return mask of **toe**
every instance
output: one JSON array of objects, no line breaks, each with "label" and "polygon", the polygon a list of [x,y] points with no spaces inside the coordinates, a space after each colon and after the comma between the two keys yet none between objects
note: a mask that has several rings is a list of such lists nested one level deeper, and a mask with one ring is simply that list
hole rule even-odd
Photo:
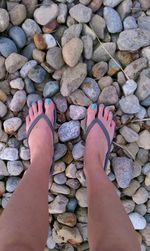
[{"label": "toe", "polygon": [[104,109],[104,105],[102,104],[100,104],[99,107],[98,118],[101,119],[103,118]]},{"label": "toe", "polygon": [[26,130],[28,130],[30,123],[30,121],[29,114],[26,118]]},{"label": "toe", "polygon": [[37,103],[35,101],[32,105],[32,109],[34,116],[37,116],[37,111],[38,113],[37,108]]},{"label": "toe", "polygon": [[54,121],[54,110],[55,106],[52,100],[50,99],[45,99],[44,105],[45,109],[45,113],[49,118],[53,125]]},{"label": "toe", "polygon": [[87,125],[88,127],[90,123],[95,119],[97,111],[97,105],[95,104],[91,104],[88,109],[87,112]]},{"label": "toe", "polygon": [[104,110],[104,119],[107,120],[108,120],[109,112],[108,108],[106,107]]},{"label": "toe", "polygon": [[113,117],[113,113],[110,111],[108,115],[108,119],[110,126],[112,123]]},{"label": "toe", "polygon": [[34,115],[32,107],[30,107],[29,110],[29,115],[30,121],[34,119]]},{"label": "toe", "polygon": [[41,113],[39,114],[43,113],[43,102],[44,101],[40,100],[38,102],[38,113]]},{"label": "toe", "polygon": [[116,124],[114,120],[112,118],[111,127],[114,131],[115,130]]}]

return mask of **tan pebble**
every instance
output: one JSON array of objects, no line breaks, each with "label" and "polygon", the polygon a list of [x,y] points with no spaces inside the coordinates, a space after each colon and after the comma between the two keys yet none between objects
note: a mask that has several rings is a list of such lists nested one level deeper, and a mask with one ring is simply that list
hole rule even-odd
[{"label": "tan pebble", "polygon": [[42,31],[43,29],[43,33],[50,33],[54,32],[54,31],[58,26],[58,24],[56,20],[54,20],[48,23],[44,26],[43,25]]},{"label": "tan pebble", "polygon": [[47,46],[44,40],[42,35],[40,34],[35,34],[34,37],[33,37],[36,48],[40,50],[44,50],[48,47]]},{"label": "tan pebble", "polygon": [[146,186],[150,186],[150,172],[149,172],[145,179],[145,184]]},{"label": "tan pebble", "polygon": [[35,60],[39,63],[41,63],[45,61],[46,53],[40,50],[36,49],[35,50],[34,48],[33,53],[32,55],[34,60]]},{"label": "tan pebble", "polygon": [[93,12],[96,12],[101,6],[103,1],[101,0],[92,0],[89,6],[87,6],[91,8]]},{"label": "tan pebble", "polygon": [[3,103],[4,102],[7,100],[7,96],[1,89],[0,92],[0,99]]}]

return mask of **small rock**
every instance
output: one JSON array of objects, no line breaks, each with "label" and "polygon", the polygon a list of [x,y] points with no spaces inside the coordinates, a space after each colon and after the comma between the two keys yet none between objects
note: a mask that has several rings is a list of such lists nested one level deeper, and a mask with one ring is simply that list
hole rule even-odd
[{"label": "small rock", "polygon": [[139,213],[140,215],[145,216],[146,212],[147,212],[147,208],[146,208],[145,204],[139,204],[141,205],[136,205],[135,208],[135,212]]},{"label": "small rock", "polygon": [[108,67],[107,63],[102,61],[103,62],[100,62],[94,65],[92,69],[92,75],[97,79],[101,79],[106,73],[108,71]]},{"label": "small rock", "polygon": [[53,68],[57,70],[58,70],[64,65],[64,61],[62,56],[62,52],[61,48],[57,47],[56,47],[49,49],[46,56],[46,60],[49,65]]},{"label": "small rock", "polygon": [[150,172],[149,172],[146,177],[145,180],[145,184],[148,188],[150,185]]},{"label": "small rock", "polygon": [[73,213],[64,213],[62,214],[57,216],[57,221],[62,224],[65,225],[72,227],[74,227],[76,224],[77,219],[76,221],[76,215]]},{"label": "small rock", "polygon": [[33,51],[35,48],[35,44],[32,42],[30,43],[25,47],[24,48],[22,51],[22,55],[24,56],[29,60],[33,59],[32,58]]},{"label": "small rock", "polygon": [[8,169],[7,171],[6,165],[4,161],[0,160],[0,176],[9,176]]},{"label": "small rock", "polygon": [[88,207],[87,196],[87,192],[86,188],[80,188],[76,193],[76,198],[78,202],[79,206],[85,208],[83,207]]},{"label": "small rock", "polygon": [[121,19],[117,11],[110,7],[104,7],[104,20],[105,18],[107,28],[110,33],[114,33],[121,32],[123,28],[122,25]]},{"label": "small rock", "polygon": [[11,111],[16,112],[17,112],[21,111],[24,106],[26,102],[26,95],[25,91],[21,90],[22,91],[17,91],[14,95],[10,103],[10,107],[9,105]]},{"label": "small rock", "polygon": [[9,24],[9,16],[8,12],[4,9],[0,8],[0,32],[3,32],[8,28]]},{"label": "small rock", "polygon": [[149,162],[145,164],[142,169],[142,173],[145,175],[147,175],[150,171],[150,162]]},{"label": "small rock", "polygon": [[114,172],[116,177],[117,182],[119,186],[119,187],[123,188],[127,188],[129,185],[133,177],[133,161],[131,159],[124,157],[114,157],[112,160],[112,164]]},{"label": "small rock", "polygon": [[131,200],[122,200],[122,203],[125,210],[127,214],[131,213],[131,211],[132,213],[135,207],[135,203]]},{"label": "small rock", "polygon": [[78,172],[77,170],[76,177],[79,181],[83,187],[86,187],[86,181],[85,176],[83,170],[79,170]]},{"label": "small rock", "polygon": [[63,113],[66,112],[67,108],[67,103],[66,98],[61,95],[62,94],[58,94],[56,95],[55,95],[53,99],[58,110]]},{"label": "small rock", "polygon": [[4,102],[7,100],[7,95],[5,94],[6,93],[1,90],[0,91],[0,99],[3,103]]},{"label": "small rock", "polygon": [[22,68],[23,65],[27,62],[27,58],[21,55],[16,53],[13,53],[9,55],[5,61],[6,70],[10,73],[14,73],[15,72],[21,68]]},{"label": "small rock", "polygon": [[9,33],[9,37],[12,38],[12,39],[16,44],[19,48],[23,48],[26,44],[26,35],[24,31],[18,26],[12,26],[14,27],[10,28]]},{"label": "small rock", "polygon": [[48,49],[52,48],[56,46],[56,41],[54,37],[50,34],[45,34],[44,33],[43,38],[47,46],[47,50]]},{"label": "small rock", "polygon": [[63,49],[62,50],[63,58],[66,64],[70,66],[70,67],[74,67],[78,62],[82,53],[83,49],[83,42],[78,38],[74,38],[72,39],[64,45]]},{"label": "small rock", "polygon": [[40,50],[45,50],[47,47],[47,45],[44,39],[42,34],[35,34],[34,37],[33,37],[36,48]]},{"label": "small rock", "polygon": [[150,134],[148,130],[146,130],[142,131],[139,135],[139,140],[137,142],[138,146],[145,149],[149,150],[150,148]]},{"label": "small rock", "polygon": [[105,47],[105,48],[113,58],[115,55],[116,47],[116,43],[110,42],[107,43],[103,43],[103,46],[99,45],[94,51],[92,59],[96,62],[103,61],[107,61],[111,58],[110,57],[106,51],[105,51],[103,47]]},{"label": "small rock", "polygon": [[12,134],[18,130],[22,123],[22,120],[21,119],[17,117],[13,117],[13,118],[8,119],[4,121],[3,125],[4,127],[4,131],[8,134]]},{"label": "small rock", "polygon": [[72,228],[65,226],[64,226],[58,231],[57,232],[58,236],[62,238],[64,243],[68,242],[72,244],[79,244],[83,242],[81,241],[83,241],[80,233],[78,229],[79,228],[74,227],[76,228]]},{"label": "small rock", "polygon": [[59,6],[59,13],[57,18],[57,22],[60,23],[65,23],[66,22],[67,12],[67,5],[62,3],[60,3]]},{"label": "small rock", "polygon": [[52,237],[53,236],[48,236],[47,243],[46,243],[48,248],[51,250],[53,249],[54,250],[53,248],[55,248],[56,244]]},{"label": "small rock", "polygon": [[118,95],[115,87],[113,86],[107,86],[109,87],[105,87],[102,91],[99,97],[99,102],[104,104],[107,105],[112,105],[117,103],[118,101]]},{"label": "small rock", "polygon": [[58,8],[57,4],[53,3],[52,2],[50,6],[45,6],[43,5],[35,10],[34,14],[34,18],[37,23],[43,26],[52,21],[57,17],[58,13]]},{"label": "small rock", "polygon": [[30,150],[27,148],[22,146],[20,149],[20,157],[21,159],[26,161],[30,159]]},{"label": "small rock", "polygon": [[124,126],[120,129],[120,133],[125,139],[128,143],[136,142],[139,138],[139,137],[138,133],[137,133],[133,130],[130,128],[126,126]]},{"label": "small rock", "polygon": [[81,106],[74,105],[70,105],[69,110],[69,114],[71,119],[74,120],[80,120],[85,118],[86,114],[86,108]]},{"label": "small rock", "polygon": [[135,230],[141,230],[145,228],[146,226],[146,222],[145,218],[141,215],[135,212],[134,213],[130,213],[129,216],[130,219]]},{"label": "small rock", "polygon": [[18,176],[22,173],[24,169],[23,165],[21,161],[8,161],[7,163],[7,167],[8,171],[11,176]]},{"label": "small rock", "polygon": [[54,160],[55,161],[60,159],[66,154],[67,150],[67,149],[66,145],[58,143],[58,144],[55,145]]},{"label": "small rock", "polygon": [[72,153],[74,160],[78,160],[82,158],[83,158],[85,149],[84,143],[85,142],[82,141],[78,142],[78,143],[74,145],[72,152]]},{"label": "small rock", "polygon": [[134,52],[143,47],[150,45],[150,38],[149,40],[150,35],[150,31],[139,29],[133,29],[129,30],[126,30],[120,33],[119,36],[117,43],[119,48],[119,50],[128,51]]},{"label": "small rock", "polygon": [[84,55],[85,59],[89,59],[88,60],[92,58],[93,52],[93,41],[90,35],[84,35],[86,36],[82,36],[82,40],[83,44]]},{"label": "small rock", "polygon": [[98,86],[99,85],[101,90],[102,90],[106,87],[111,85],[113,82],[112,78],[109,76],[104,76],[106,77],[102,77],[98,82]]},{"label": "small rock", "polygon": [[74,178],[72,179],[76,178],[76,171],[77,173],[76,165],[72,163],[68,166],[67,167],[65,171],[65,175],[69,178]]},{"label": "small rock", "polygon": [[68,201],[67,206],[67,211],[72,212],[74,212],[77,206],[77,200],[75,198],[72,198]]},{"label": "small rock", "polygon": [[137,27],[136,19],[132,16],[129,16],[125,18],[123,22],[124,27],[125,31],[127,29],[136,29]]},{"label": "small rock", "polygon": [[20,90],[24,89],[24,81],[20,78],[16,78],[18,79],[13,79],[15,80],[10,81],[10,85],[12,89],[16,89]]},{"label": "small rock", "polygon": [[68,179],[66,183],[66,185],[70,187],[71,189],[76,190],[80,187],[80,184],[78,180],[76,179]]},{"label": "small rock", "polygon": [[0,197],[2,197],[5,192],[5,183],[1,181],[0,182]]},{"label": "small rock", "polygon": [[61,41],[62,47],[73,38],[79,38],[82,30],[82,24],[73,24],[75,25],[71,25],[68,29],[65,30],[62,37],[61,36]]},{"label": "small rock", "polygon": [[8,178],[8,179],[6,183],[6,190],[11,193],[14,192],[18,185],[20,181],[20,178],[16,177],[12,177]]},{"label": "small rock", "polygon": [[43,63],[45,61],[46,53],[37,49],[34,49],[33,51],[33,55],[32,55],[34,60],[38,62],[39,63]]},{"label": "small rock", "polygon": [[38,84],[44,83],[42,82],[44,81],[46,76],[46,72],[40,65],[36,65],[34,68],[30,69],[28,73],[28,77],[34,82]]},{"label": "small rock", "polygon": [[67,179],[64,174],[65,173],[61,173],[54,176],[54,182],[58,184],[58,185],[62,185],[66,183]]},{"label": "small rock", "polygon": [[96,15],[93,16],[91,20],[90,25],[92,29],[100,39],[104,39],[105,28],[106,26],[104,18],[103,18],[100,16],[96,14]]},{"label": "small rock", "polygon": [[78,89],[75,91],[69,96],[73,104],[82,106],[86,106],[86,107],[90,105],[92,102],[84,93],[84,92],[79,89]]},{"label": "small rock", "polygon": [[70,122],[66,122],[61,125],[58,131],[58,134],[61,141],[64,142],[77,138],[80,134],[80,125],[79,121],[68,121]]},{"label": "small rock", "polygon": [[41,33],[41,30],[38,24],[32,19],[26,19],[24,23],[23,22],[22,27],[25,32],[27,36],[27,37],[31,37],[31,38],[37,33]]},{"label": "small rock", "polygon": [[118,7],[117,10],[120,15],[122,20],[131,13],[132,8],[133,6],[133,2],[130,0],[125,0],[121,2]]},{"label": "small rock", "polygon": [[108,69],[108,75],[111,76],[115,75],[119,70],[120,70],[121,66],[116,60],[116,62],[112,59],[110,59]]},{"label": "small rock", "polygon": [[150,46],[143,48],[142,51],[142,56],[146,58],[147,58],[149,67],[150,65]]},{"label": "small rock", "polygon": [[70,16],[74,18],[77,22],[82,23],[88,23],[90,21],[92,13],[92,10],[91,9],[87,7],[82,4],[78,3],[80,4],[77,4],[71,8],[69,12]]},{"label": "small rock", "polygon": [[145,203],[148,199],[149,196],[148,193],[144,187],[140,187],[132,197],[133,201],[137,204],[139,204],[137,205]]},{"label": "small rock", "polygon": [[[65,163],[62,161],[59,161],[55,162],[55,163],[53,167],[53,171],[52,174],[54,175],[62,173],[65,171]],[[58,143],[56,146],[59,144],[60,145],[62,145]]]},{"label": "small rock", "polygon": [[124,1],[122,0],[103,0],[103,4],[106,6],[112,7],[113,8],[117,6],[119,3],[120,5],[120,2]]},{"label": "small rock", "polygon": [[150,2],[147,0],[140,0],[140,3],[143,10],[148,10],[150,7]]},{"label": "small rock", "polygon": [[140,71],[147,67],[147,59],[143,57],[144,58],[140,58],[134,61],[127,66],[124,71],[125,71],[125,72],[130,79],[135,79],[133,80],[137,79],[138,75],[139,75]]},{"label": "small rock", "polygon": [[0,100],[0,118],[4,117],[7,113],[7,109],[6,105],[2,102]]},{"label": "small rock", "polygon": [[100,91],[99,87],[97,83],[94,79],[90,78],[86,78],[83,82],[81,86],[82,91],[94,102],[97,101],[98,97],[100,93]]},{"label": "small rock", "polygon": [[122,87],[124,95],[126,96],[134,94],[134,93],[137,88],[137,84],[134,80],[130,79],[126,81],[126,82]]},{"label": "small rock", "polygon": [[2,37],[0,39],[0,52],[2,55],[3,56],[6,58],[11,54],[14,52],[17,52],[17,48],[14,42],[8,38]]},{"label": "small rock", "polygon": [[15,148],[7,147],[1,151],[0,154],[0,158],[3,160],[8,160],[13,161],[18,160],[18,150]]},{"label": "small rock", "polygon": [[90,4],[89,3],[89,7],[93,10],[91,11],[96,12],[98,9],[99,11],[99,7],[100,8],[102,4],[102,0],[92,0]]},{"label": "small rock", "polygon": [[143,70],[140,74],[140,79],[139,77],[138,85],[137,89],[136,94],[140,101],[144,101],[143,100],[145,101],[146,98],[149,98],[150,92],[149,87],[150,89],[150,72],[149,68],[145,70]]},{"label": "small rock", "polygon": [[[5,59],[1,56],[0,57],[0,80],[4,78],[6,73],[5,63]],[[2,100],[3,98],[1,97],[5,95],[4,93],[4,95],[2,94],[2,90],[0,90],[1,94],[0,92],[0,100],[4,101],[5,101],[5,97],[4,100]]]},{"label": "small rock", "polygon": [[65,70],[64,70],[61,81],[61,94],[66,97],[67,96],[68,96],[77,89],[78,89],[80,85],[81,85],[87,74],[87,68],[86,64],[79,63],[79,64],[74,67],[70,68],[68,68]]},{"label": "small rock", "polygon": [[146,245],[150,246],[150,224],[147,224],[146,228],[145,229],[141,231],[141,234],[143,238],[143,240],[146,244]]},{"label": "small rock", "polygon": [[57,214],[64,213],[66,211],[66,207],[69,200],[63,195],[57,195],[53,202],[52,201],[49,205],[49,213],[52,214]]},{"label": "small rock", "polygon": [[43,96],[46,98],[54,96],[55,94],[59,92],[59,85],[58,81],[49,81],[49,82],[45,84],[43,92]]},{"label": "small rock", "polygon": [[26,78],[28,75],[29,71],[37,65],[37,62],[35,60],[31,60],[26,63],[25,64],[21,69],[20,72],[20,74],[22,78]]},{"label": "small rock", "polygon": [[123,96],[119,102],[120,107],[123,112],[129,114],[134,114],[139,112],[141,108],[140,107],[139,101],[135,95],[130,95],[125,97],[124,98]]},{"label": "small rock", "polygon": [[55,183],[53,183],[50,189],[52,193],[56,194],[60,194],[69,195],[70,194],[70,190],[67,186],[63,185],[59,185]]},{"label": "small rock", "polygon": [[11,10],[9,13],[11,22],[13,25],[19,25],[25,20],[27,15],[26,11],[26,7],[22,4],[16,4]]},{"label": "small rock", "polygon": [[138,19],[138,24],[139,28],[145,30],[149,30],[150,32],[150,16],[140,16]]}]

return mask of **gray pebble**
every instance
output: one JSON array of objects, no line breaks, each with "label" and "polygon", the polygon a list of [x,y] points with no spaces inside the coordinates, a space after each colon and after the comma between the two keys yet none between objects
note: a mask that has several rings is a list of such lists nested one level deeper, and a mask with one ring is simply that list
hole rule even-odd
[{"label": "gray pebble", "polygon": [[33,68],[29,70],[28,77],[34,82],[38,84],[44,83],[42,82],[45,80],[46,76],[46,71],[39,65],[38,65]]},{"label": "gray pebble", "polygon": [[61,125],[58,131],[58,134],[61,141],[64,142],[77,138],[80,134],[80,125],[79,121],[68,121],[70,122],[66,122]]},{"label": "gray pebble", "polygon": [[46,83],[44,87],[43,94],[44,97],[46,98],[54,96],[55,94],[59,92],[59,85],[58,81],[50,81]]},{"label": "gray pebble", "polygon": [[26,44],[26,35],[24,31],[18,26],[12,26],[14,27],[10,28],[9,33],[9,35],[19,48],[23,48]]},{"label": "gray pebble", "polygon": [[16,177],[12,177],[8,178],[8,179],[6,183],[6,190],[11,193],[14,192],[18,185],[20,181],[20,178]]},{"label": "gray pebble", "polygon": [[117,11],[110,7],[105,7],[104,10],[104,20],[105,18],[107,28],[110,33],[114,33],[121,32],[123,28],[122,26],[122,22],[120,17]]},{"label": "gray pebble", "polygon": [[8,171],[11,176],[19,176],[22,172],[24,169],[23,165],[21,161],[8,161],[7,163],[7,167]]}]

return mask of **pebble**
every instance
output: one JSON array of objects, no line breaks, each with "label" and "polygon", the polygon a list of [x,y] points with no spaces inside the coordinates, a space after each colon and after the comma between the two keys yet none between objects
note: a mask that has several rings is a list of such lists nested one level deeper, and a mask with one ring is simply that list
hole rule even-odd
[{"label": "pebble", "polygon": [[44,97],[46,98],[54,96],[55,94],[59,92],[59,85],[58,81],[50,81],[46,83],[44,87],[43,94]]},{"label": "pebble", "polygon": [[11,101],[9,106],[11,111],[16,112],[17,112],[21,111],[24,106],[26,102],[26,94],[24,90],[19,90],[21,91],[17,91],[14,95]]},{"label": "pebble", "polygon": [[66,154],[67,150],[67,148],[65,144],[61,144],[59,143],[55,145],[54,160],[55,161],[60,159]]},{"label": "pebble", "polygon": [[143,47],[149,46],[150,44],[149,35],[150,37],[150,31],[139,29],[129,29],[131,30],[126,30],[120,33],[119,36],[117,43],[118,45],[119,50],[128,51],[134,52]]},{"label": "pebble", "polygon": [[120,15],[122,20],[131,13],[132,7],[133,7],[133,3],[132,0],[125,0],[121,2],[118,7],[117,10]]},{"label": "pebble", "polygon": [[78,89],[75,91],[71,94],[70,93],[70,98],[73,104],[83,106],[88,106],[93,102],[83,93],[85,92],[83,92],[79,89]]},{"label": "pebble", "polygon": [[119,103],[121,110],[125,113],[130,114],[134,114],[139,112],[141,108],[139,102],[138,98],[134,95],[128,95],[130,96],[122,97],[119,102]]},{"label": "pebble", "polygon": [[138,81],[138,87],[136,93],[136,94],[140,101],[142,101],[146,99],[147,98],[149,98],[150,93],[149,89],[150,85],[149,79],[150,80],[149,76],[150,70],[149,72],[149,68],[145,70],[144,70],[140,73],[140,77]]},{"label": "pebble", "polygon": [[[5,62],[5,58],[1,56],[0,57],[0,80],[4,78],[6,73]],[[5,95],[5,94],[1,89],[0,92],[0,100],[5,101],[6,100]]]},{"label": "pebble", "polygon": [[8,161],[7,163],[7,167],[8,171],[11,176],[18,176],[22,173],[24,169],[23,165],[21,161]]},{"label": "pebble", "polygon": [[33,50],[33,55],[32,55],[34,60],[38,62],[39,63],[43,63],[45,61],[46,53],[40,50],[36,49]]},{"label": "pebble", "polygon": [[138,27],[136,21],[136,20],[133,16],[129,16],[125,18],[123,22],[124,27],[125,31],[127,29],[136,29]]},{"label": "pebble", "polygon": [[91,19],[92,14],[92,10],[89,8],[80,3],[78,4],[77,4],[70,9],[69,12],[70,16],[74,18],[77,22],[82,23],[88,23]]},{"label": "pebble", "polygon": [[15,52],[17,52],[17,48],[14,42],[10,39],[5,37],[1,37],[0,40],[0,52],[2,55],[3,56],[6,58],[12,53]]},{"label": "pebble", "polygon": [[43,67],[39,66],[41,65],[36,65],[36,66],[30,69],[28,73],[28,77],[34,82],[38,84],[44,83],[42,82],[45,80],[46,76],[46,72]]},{"label": "pebble", "polygon": [[80,35],[82,30],[82,24],[73,24],[75,25],[71,25],[68,29],[65,30],[62,37],[61,36],[61,41],[62,47],[73,38],[79,38]]},{"label": "pebble", "polygon": [[54,182],[58,184],[58,185],[62,185],[66,183],[67,179],[65,175],[63,174],[65,173],[61,173],[54,176]]},{"label": "pebble", "polygon": [[82,186],[85,187],[86,187],[86,181],[85,176],[83,170],[79,170],[78,172],[77,170],[76,177],[79,181]]},{"label": "pebble", "polygon": [[10,81],[10,86],[12,89],[16,89],[20,90],[24,89],[24,80],[23,82],[22,78],[18,78]]},{"label": "pebble", "polygon": [[111,85],[113,82],[112,78],[109,76],[104,76],[106,77],[102,77],[98,82],[98,86],[99,85],[101,90],[102,90],[106,87]]},{"label": "pebble", "polygon": [[108,66],[107,63],[102,61],[103,62],[100,62],[94,65],[92,69],[92,74],[94,78],[98,80],[99,79],[100,79],[105,75],[108,70]]},{"label": "pebble", "polygon": [[134,61],[127,66],[126,66],[125,70],[124,70],[128,77],[135,80],[135,78],[136,80],[138,76],[140,72],[140,71],[147,67],[147,59],[143,57],[141,58],[140,58]]},{"label": "pebble", "polygon": [[145,214],[145,216],[144,216],[146,220],[147,223],[150,223],[150,214]]},{"label": "pebble", "polygon": [[130,213],[129,216],[130,219],[133,226],[135,230],[141,230],[145,228],[146,226],[146,222],[145,218],[141,215],[135,212],[134,213]]},{"label": "pebble", "polygon": [[145,164],[142,169],[142,173],[145,175],[147,175],[150,171],[150,162],[149,162]]},{"label": "pebble", "polygon": [[145,184],[148,188],[150,185],[150,173],[148,173],[145,179]]},{"label": "pebble", "polygon": [[63,58],[65,62],[68,66],[73,67],[77,64],[79,60],[83,50],[83,44],[82,40],[81,40],[78,38],[72,38],[70,41],[65,44],[62,50]]},{"label": "pebble", "polygon": [[37,65],[37,62],[35,60],[31,60],[26,63],[24,65],[21,69],[20,72],[20,74],[22,78],[26,78],[28,75],[29,71]]},{"label": "pebble", "polygon": [[105,30],[106,26],[105,19],[101,17],[102,16],[96,14],[96,15],[93,16],[90,22],[90,25],[92,29],[100,39],[104,39],[105,34]]},{"label": "pebble", "polygon": [[85,78],[85,79],[82,84],[81,87],[82,91],[94,102],[97,100],[100,94],[100,90],[98,85],[96,81],[94,79],[90,78]]},{"label": "pebble", "polygon": [[3,124],[4,130],[7,134],[12,134],[18,130],[22,123],[22,120],[21,119],[17,117],[15,117],[5,120]]},{"label": "pebble", "polygon": [[22,141],[22,140],[26,139],[26,127],[25,122],[19,129],[17,135],[17,139],[18,141]]},{"label": "pebble", "polygon": [[81,141],[79,142],[73,146],[72,155],[73,155],[73,159],[76,160],[81,160],[79,159],[83,158],[85,149],[84,143],[85,142]]},{"label": "pebble", "polygon": [[27,58],[21,55],[16,53],[13,53],[9,55],[5,61],[5,65],[7,70],[9,73],[13,73],[22,68],[23,65],[27,62]]},{"label": "pebble", "polygon": [[127,142],[130,143],[138,141],[139,137],[138,133],[135,132],[135,131],[128,127],[127,126],[123,126],[120,130],[120,134],[124,137]]},{"label": "pebble", "polygon": [[147,58],[148,62],[148,65],[150,65],[150,46],[143,48],[141,52],[142,52],[142,56],[146,58]]},{"label": "pebble", "polygon": [[87,191],[86,188],[80,188],[76,193],[76,195],[75,195],[78,202],[79,206],[83,208],[88,207],[87,195]]},{"label": "pebble", "polygon": [[138,146],[145,149],[149,150],[150,148],[150,140],[149,142],[150,138],[150,134],[148,130],[146,130],[142,131],[139,135],[139,140],[137,142]]},{"label": "pebble", "polygon": [[55,183],[53,183],[50,189],[51,192],[55,194],[60,194],[69,195],[70,193],[70,189],[65,185],[59,185]]},{"label": "pebble", "polygon": [[53,249],[54,250],[53,248],[55,248],[56,244],[52,237],[53,236],[48,236],[47,242],[46,243],[48,248],[51,250]]},{"label": "pebble", "polygon": [[126,96],[134,94],[135,90],[136,90],[138,85],[137,84],[133,79],[130,79],[126,81],[126,82],[122,87],[124,95]]},{"label": "pebble", "polygon": [[140,205],[138,204],[143,204],[147,201],[149,196],[147,191],[144,187],[140,187],[132,197],[133,201],[137,204]]},{"label": "pebble", "polygon": [[117,103],[118,101],[118,95],[115,87],[113,86],[107,86],[109,87],[105,87],[102,91],[99,97],[99,102],[104,104],[107,105],[112,105]]},{"label": "pebble", "polygon": [[145,216],[146,212],[147,212],[147,208],[146,208],[145,204],[139,204],[141,205],[136,205],[135,208],[135,212],[139,213],[140,215]]},{"label": "pebble", "polygon": [[138,19],[138,24],[139,28],[145,30],[149,30],[150,32],[150,16],[140,16]]},{"label": "pebble", "polygon": [[143,10],[148,10],[150,7],[150,2],[147,0],[140,0],[140,3]]},{"label": "pebble", "polygon": [[22,146],[20,149],[20,157],[22,160],[26,160],[25,161],[30,159],[30,150],[27,148]]},{"label": "pebble", "polygon": [[4,117],[7,113],[7,109],[6,105],[2,102],[0,100],[0,118]]},{"label": "pebble", "polygon": [[10,17],[10,20],[13,25],[19,25],[25,20],[27,15],[26,8],[23,4],[17,4],[14,6],[15,7],[11,9],[9,13]]},{"label": "pebble", "polygon": [[18,150],[15,148],[9,147],[7,147],[1,151],[0,154],[0,158],[3,160],[8,160],[13,161],[18,160]]},{"label": "pebble", "polygon": [[17,46],[17,47],[22,48],[26,45],[26,35],[22,28],[21,28],[18,26],[12,26],[14,27],[10,28],[9,33],[9,37],[14,41]]},{"label": "pebble", "polygon": [[80,120],[85,118],[86,114],[86,108],[81,106],[75,105],[70,105],[69,110],[69,115],[72,120]]},{"label": "pebble", "polygon": [[26,19],[24,23],[23,22],[22,27],[27,36],[27,37],[31,37],[32,38],[37,32],[38,34],[41,33],[41,29],[39,25],[32,19],[28,18],[29,19]]},{"label": "pebble", "polygon": [[90,35],[85,35],[83,36],[82,37],[83,47],[83,51],[85,59],[89,59],[88,60],[92,58],[93,52],[93,41]]},{"label": "pebble", "polygon": [[80,85],[81,85],[87,74],[87,65],[82,63],[80,63],[75,66],[76,67],[69,68],[69,67],[64,70],[61,81],[61,89],[60,91],[63,96],[68,96],[77,89],[78,89]]},{"label": "pebble", "polygon": [[27,60],[31,60],[32,58],[33,50],[35,49],[35,45],[33,42],[29,44],[25,47],[24,48],[22,52],[22,55],[26,57],[27,58],[29,59]]},{"label": "pebble", "polygon": [[36,48],[40,50],[45,50],[47,47],[47,45],[44,39],[42,34],[35,34],[34,37],[33,37]]},{"label": "pebble", "polygon": [[77,204],[77,200],[74,198],[72,198],[68,201],[67,206],[67,211],[70,212],[74,212],[76,210]]},{"label": "pebble", "polygon": [[5,192],[5,183],[1,181],[0,182],[0,197],[2,197]]},{"label": "pebble", "polygon": [[6,9],[0,8],[0,32],[3,32],[8,28],[9,24],[9,15],[7,11],[5,10]]},{"label": "pebble", "polygon": [[112,164],[113,168],[116,178],[117,182],[119,186],[119,187],[123,188],[127,188],[129,185],[133,177],[133,161],[130,159],[126,157],[114,157],[112,160]]},{"label": "pebble", "polygon": [[76,220],[76,215],[73,213],[64,213],[62,214],[57,216],[57,221],[62,224],[67,226],[74,227],[76,224],[77,218]]},{"label": "pebble", "polygon": [[103,0],[103,4],[106,6],[112,7],[113,8],[120,4],[123,0]]},{"label": "pebble", "polygon": [[66,122],[61,125],[58,131],[58,135],[60,139],[60,141],[65,142],[70,141],[68,140],[77,139],[75,138],[79,137],[80,133],[80,125],[79,121],[68,121],[70,122]]},{"label": "pebble", "polygon": [[59,13],[57,18],[57,22],[60,23],[65,23],[66,22],[67,14],[67,5],[62,3],[60,3],[59,6]]},{"label": "pebble", "polygon": [[82,241],[82,237],[78,229],[79,228],[73,227],[75,228],[66,227],[68,226],[64,226],[58,231],[57,232],[58,235],[61,239],[62,237],[62,242],[65,243],[70,242],[68,243],[74,244],[78,244],[82,243],[83,239]]},{"label": "pebble", "polygon": [[102,0],[92,0],[89,5],[89,7],[93,10],[91,11],[95,12],[100,8],[102,4]]},{"label": "pebble", "polygon": [[48,49],[55,47],[57,45],[56,42],[55,38],[50,34],[45,34],[44,33],[43,38],[47,46],[47,50]]},{"label": "pebble", "polygon": [[147,224],[146,228],[145,229],[140,231],[141,235],[142,235],[143,239],[147,246],[150,246],[150,224]]},{"label": "pebble", "polygon": [[66,112],[68,106],[67,103],[66,98],[61,95],[62,94],[58,94],[56,95],[55,95],[53,99],[58,110],[63,113]]},{"label": "pebble", "polygon": [[52,214],[56,214],[65,213],[67,204],[69,200],[63,195],[57,195],[53,202],[52,201],[49,205],[49,213]]},{"label": "pebble", "polygon": [[131,200],[127,199],[129,200],[123,200],[121,201],[126,212],[128,214],[132,212],[133,212],[133,211],[135,207],[135,203]]},{"label": "pebble", "polygon": [[[107,42],[109,43],[103,43],[103,46],[101,45],[100,45],[94,50],[92,59],[96,62],[103,61],[108,61],[110,59],[110,55],[109,57],[108,52],[113,58],[115,55],[116,47],[116,43],[112,42]],[[104,45],[105,49],[106,49],[105,51],[103,47]],[[107,49],[108,53],[106,51]]]},{"label": "pebble", "polygon": [[116,33],[121,32],[123,28],[122,26],[122,22],[120,17],[117,11],[110,7],[104,7],[104,17],[108,31],[111,33]]},{"label": "pebble", "polygon": [[62,55],[62,49],[58,47],[54,47],[50,49],[49,49],[46,56],[46,60],[49,65],[56,70],[58,70],[64,65],[64,61]]},{"label": "pebble", "polygon": [[9,176],[9,175],[5,162],[2,160],[0,160],[0,176]]},{"label": "pebble", "polygon": [[70,187],[71,189],[76,190],[80,187],[80,182],[76,179],[68,179],[66,183],[66,185]]},{"label": "pebble", "polygon": [[76,165],[74,163],[70,163],[72,164],[68,165],[65,171],[65,173],[66,177],[75,179],[76,177],[76,171],[77,173]]},{"label": "pebble", "polygon": [[6,182],[6,190],[11,193],[14,192],[18,185],[20,181],[20,178],[16,177],[9,177]]},{"label": "pebble", "polygon": [[148,153],[149,151],[145,149],[141,148],[140,148],[138,152],[137,157],[140,161],[141,162],[144,164],[148,162]]},{"label": "pebble", "polygon": [[58,8],[57,4],[53,3],[52,2],[50,6],[44,6],[44,5],[38,8],[34,11],[34,18],[37,23],[43,26],[52,21],[57,17],[58,13]]}]

